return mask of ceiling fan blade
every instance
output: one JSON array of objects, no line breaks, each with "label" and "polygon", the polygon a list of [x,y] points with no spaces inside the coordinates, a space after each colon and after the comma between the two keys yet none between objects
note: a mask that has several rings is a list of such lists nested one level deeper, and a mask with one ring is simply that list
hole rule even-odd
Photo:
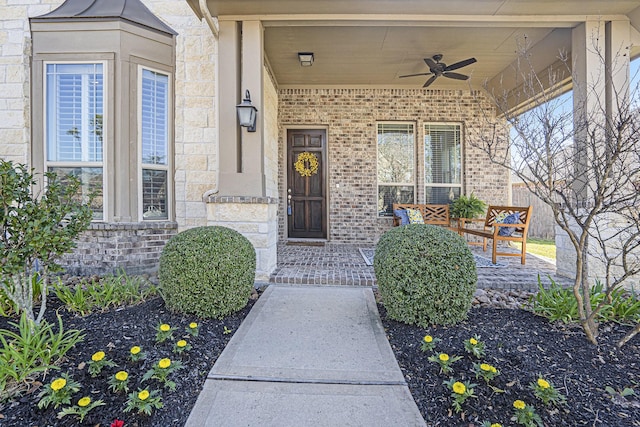
[{"label": "ceiling fan blade", "polygon": [[467,80],[469,77],[467,75],[459,74],[461,73],[447,72],[443,73],[443,74],[445,77],[459,80]]},{"label": "ceiling fan blade", "polygon": [[433,75],[430,79],[429,78],[423,86],[423,88],[425,88],[429,86],[436,80],[438,76],[437,75]]},{"label": "ceiling fan blade", "polygon": [[412,77],[417,76],[430,75],[433,73],[429,72],[425,72],[427,73],[420,73],[416,74],[404,75],[399,76],[399,78]]},{"label": "ceiling fan blade", "polygon": [[478,61],[474,58],[468,58],[468,59],[452,64],[446,67],[445,67],[444,71],[450,71],[458,69],[474,63]]},{"label": "ceiling fan blade", "polygon": [[424,58],[424,61],[430,69],[436,68],[437,66],[435,61],[430,58]]}]

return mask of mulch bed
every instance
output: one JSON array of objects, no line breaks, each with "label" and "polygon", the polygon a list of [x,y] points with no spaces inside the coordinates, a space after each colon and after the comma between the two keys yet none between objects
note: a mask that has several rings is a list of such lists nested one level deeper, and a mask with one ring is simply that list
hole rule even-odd
[{"label": "mulch bed", "polygon": [[[225,327],[235,332],[253,305],[253,300],[242,310],[222,320],[209,319],[205,320],[171,313],[165,306],[163,300],[157,297],[139,305],[102,313],[93,314],[83,318],[67,312],[53,296],[48,299],[47,317],[54,322],[56,310],[62,315],[64,329],[83,329],[86,336],[84,341],[69,351],[60,371],[50,373],[39,381],[47,385],[61,373],[67,372],[82,385],[80,392],[72,398],[74,404],[82,396],[90,396],[93,401],[101,398],[107,405],[95,408],[87,415],[82,425],[95,426],[110,426],[115,419],[125,420],[125,427],[146,426],[183,426],[186,421],[211,368],[233,334],[225,331]],[[183,362],[184,368],[170,376],[177,386],[173,393],[163,388],[152,379],[141,385],[162,390],[163,408],[154,411],[151,416],[139,415],[134,412],[124,413],[126,394],[116,395],[108,389],[108,380],[116,372],[123,369],[130,373],[129,392],[138,389],[142,375],[158,360],[165,357]],[[55,418],[61,408],[41,410],[37,408],[41,386],[37,381],[33,386],[30,393],[18,399],[0,405],[0,426],[81,426],[75,416],[69,415],[61,419]],[[160,323],[167,323],[177,330],[176,337],[184,335],[193,348],[189,352],[180,356],[172,353],[173,344],[177,339],[155,344],[156,326]],[[87,371],[87,367],[77,369],[79,365],[90,360],[93,353],[102,349],[119,366],[115,368],[105,368],[98,377],[92,378]],[[147,354],[146,360],[135,363],[128,360],[129,350],[134,345],[141,346]],[[185,333],[184,328],[194,320],[200,325],[199,335],[194,338]],[[0,318],[0,328],[8,330],[7,319]]]},{"label": "mulch bed", "polygon": [[[384,307],[378,305],[389,340],[415,400],[428,426],[480,426],[483,421],[498,422],[505,426],[516,426],[510,419],[514,415],[513,403],[516,398],[534,406],[546,426],[592,426],[623,427],[640,426],[640,341],[637,337],[618,350],[615,343],[631,328],[615,324],[602,325],[598,346],[590,344],[581,329],[575,325],[551,324],[545,319],[523,310],[509,310],[486,308],[475,308],[470,311],[468,320],[453,327],[432,327],[427,329],[407,325],[388,319]],[[439,372],[439,366],[427,360],[429,354],[421,351],[421,340],[428,334],[443,340],[437,344],[435,351],[465,356],[453,365],[453,375],[456,379],[468,380],[479,385],[475,389],[476,398],[468,399],[463,405],[464,413],[457,414],[451,410],[451,393],[442,382],[450,378]],[[478,361],[464,351],[464,342],[477,333],[486,345],[485,361],[497,367],[501,374],[490,383],[505,392],[494,392],[472,373],[472,363]],[[567,397],[567,405],[558,408],[545,406],[535,398],[528,386],[539,375],[550,381]],[[604,390],[607,385],[617,390],[632,386],[637,395],[625,398],[611,395]]]}]

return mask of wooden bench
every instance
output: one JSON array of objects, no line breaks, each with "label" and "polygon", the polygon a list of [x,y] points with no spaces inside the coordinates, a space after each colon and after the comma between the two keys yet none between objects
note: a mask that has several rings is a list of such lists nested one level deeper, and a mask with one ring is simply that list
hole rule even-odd
[{"label": "wooden bench", "polygon": [[[412,209],[419,210],[422,214],[423,219],[425,224],[429,224],[442,226],[450,228],[449,205],[445,204],[444,205],[428,204],[393,204],[393,210],[404,209]],[[400,226],[400,218],[394,214],[393,221],[394,226]]]},{"label": "wooden bench", "polygon": [[[466,228],[464,224],[464,220],[460,221],[458,231],[461,236],[464,233],[479,236],[483,238],[483,250],[486,251],[487,245],[487,239],[492,239],[493,243],[492,248],[492,261],[495,265],[497,256],[520,256],[523,266],[526,262],[526,239],[532,212],[532,206],[524,207],[502,206],[488,206],[487,213],[484,223],[484,229],[478,229]],[[511,253],[497,252],[497,245],[498,241],[519,242],[522,244],[521,253]],[[520,222],[516,224],[508,224],[495,222],[497,218],[501,218],[518,212]],[[511,236],[507,236],[499,235],[499,230],[507,227],[516,228]]]}]

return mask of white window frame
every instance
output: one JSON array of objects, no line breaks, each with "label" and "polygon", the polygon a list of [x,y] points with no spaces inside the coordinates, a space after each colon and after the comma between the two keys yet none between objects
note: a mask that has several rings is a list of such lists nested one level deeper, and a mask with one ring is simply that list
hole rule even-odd
[{"label": "white window frame", "polygon": [[[415,122],[403,121],[377,121],[375,129],[376,133],[376,198],[375,196],[376,204],[376,209],[377,213],[376,216],[382,218],[387,218],[391,215],[382,215],[378,210],[378,201],[380,186],[411,187],[413,187],[413,202],[414,204],[417,196],[417,178],[418,174],[417,161],[417,135],[416,131],[417,127]],[[378,145],[379,129],[379,125],[406,125],[411,126],[413,135],[413,182],[395,183],[381,183],[378,179],[377,168],[378,170],[379,152],[379,143]]]},{"label": "white window frame", "polygon": [[[138,65],[137,72],[137,139],[138,155],[137,162],[138,166],[137,181],[139,186],[138,195],[138,213],[139,221],[168,221],[173,220],[173,187],[171,184],[173,179],[172,166],[171,143],[173,139],[173,132],[171,124],[173,107],[173,75],[168,71],[151,67],[144,65]],[[167,160],[165,165],[151,164],[143,163],[142,130],[142,90],[143,70],[146,70],[167,76],[167,103],[166,107],[167,113],[167,143],[166,150]],[[167,177],[167,198],[166,202],[167,218],[144,218],[143,195],[144,188],[143,183],[143,170],[151,170],[166,171]]]},{"label": "white window frame", "polygon": [[[425,122],[423,125],[423,151],[422,156],[423,170],[424,202],[428,204],[427,197],[427,188],[458,188],[461,196],[463,193],[464,163],[464,152],[463,129],[463,124],[459,122]],[[427,173],[426,175],[427,166],[425,157],[426,153],[428,129],[433,126],[456,126],[459,135],[460,155],[460,170],[459,183],[453,183],[449,184],[443,183],[427,183],[426,181]]]},{"label": "white window frame", "polygon": [[[98,167],[102,168],[102,217],[99,219],[93,219],[92,222],[103,222],[107,220],[109,187],[107,178],[109,171],[107,167],[107,159],[109,155],[109,148],[107,142],[109,137],[107,124],[109,119],[108,114],[109,85],[108,76],[108,61],[102,60],[52,60],[48,61],[43,61],[42,76],[43,101],[42,110],[43,127],[42,129],[44,154],[43,163],[45,172],[49,171],[49,167],[60,168],[94,168]],[[102,109],[103,113],[102,142],[102,161],[98,162],[70,161],[49,161],[48,150],[49,150],[48,135],[48,112],[47,108],[48,102],[47,69],[49,65],[65,65],[68,64],[102,64],[103,86],[103,94]]]}]

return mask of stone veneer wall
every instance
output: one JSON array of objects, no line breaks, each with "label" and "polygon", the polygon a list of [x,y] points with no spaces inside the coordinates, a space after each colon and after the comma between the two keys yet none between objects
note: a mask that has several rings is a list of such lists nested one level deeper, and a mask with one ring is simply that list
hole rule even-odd
[{"label": "stone veneer wall", "polygon": [[286,185],[286,131],[288,126],[328,127],[328,154],[329,240],[343,243],[376,242],[380,235],[391,227],[391,219],[377,217],[377,138],[376,123],[380,121],[416,122],[417,160],[417,202],[424,202],[424,172],[422,162],[424,150],[423,124],[434,122],[457,122],[463,124],[463,160],[464,164],[463,191],[467,194],[473,191],[476,196],[490,204],[509,204],[509,173],[504,169],[491,163],[485,154],[469,145],[469,138],[481,132],[486,120],[484,114],[492,109],[480,92],[454,90],[396,89],[281,89],[279,93],[280,153],[280,173],[279,238],[286,239],[285,191]]},{"label": "stone veneer wall", "polygon": [[65,255],[62,260],[66,273],[73,275],[92,275],[117,274],[120,269],[125,270],[127,274],[136,274],[153,273],[157,271],[159,258],[162,250],[167,241],[177,233],[177,222],[146,222],[144,223],[93,223],[90,229],[81,234],[77,242],[77,246],[73,253]]},{"label": "stone veneer wall", "polygon": [[[216,96],[216,62],[217,44],[205,22],[198,19],[186,1],[166,0],[142,0],[149,9],[178,33],[176,40],[175,109],[175,190],[176,222],[127,224],[96,223],[81,239],[74,255],[64,259],[76,275],[79,271],[81,262],[86,262],[85,272],[99,272],[100,264],[107,272],[116,260],[131,266],[130,272],[143,265],[147,271],[155,270],[161,247],[178,226],[183,229],[207,224],[206,206],[202,199],[208,191],[216,188],[218,167]],[[0,5],[0,124],[0,158],[30,164],[30,135],[31,131],[30,94],[31,89],[30,74],[31,41],[28,18],[45,14],[62,4],[63,0],[13,0]],[[141,251],[140,260],[128,248],[129,243]],[[102,264],[98,260],[102,253],[106,258]],[[158,230],[162,230],[164,238],[158,239]],[[131,238],[141,240],[134,245]]]}]

